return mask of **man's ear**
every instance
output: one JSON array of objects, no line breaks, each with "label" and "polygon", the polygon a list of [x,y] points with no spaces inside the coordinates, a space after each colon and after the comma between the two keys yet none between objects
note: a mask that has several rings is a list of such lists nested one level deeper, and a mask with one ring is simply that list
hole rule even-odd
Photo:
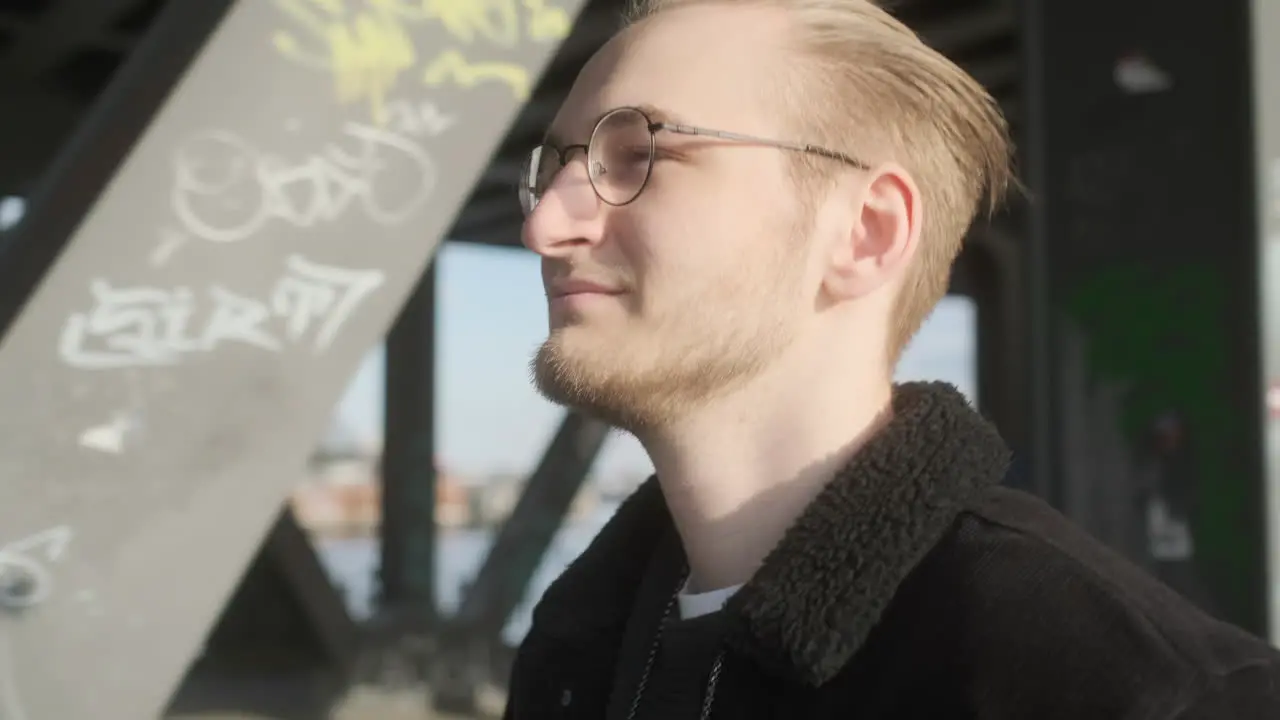
[{"label": "man's ear", "polygon": [[835,300],[860,297],[871,293],[900,275],[916,253],[923,214],[917,186],[905,169],[891,162],[872,169],[861,183],[855,183],[849,192],[851,205],[847,233],[833,245],[823,283],[826,293]]}]

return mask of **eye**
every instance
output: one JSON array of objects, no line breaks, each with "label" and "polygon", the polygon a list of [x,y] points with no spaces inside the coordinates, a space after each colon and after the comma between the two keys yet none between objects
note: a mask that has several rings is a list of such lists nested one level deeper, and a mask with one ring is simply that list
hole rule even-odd
[{"label": "eye", "polygon": [[679,159],[685,157],[685,155],[676,149],[671,147],[658,146],[654,152],[654,160],[667,159]]},{"label": "eye", "polygon": [[643,146],[628,146],[621,149],[621,158],[624,162],[640,164],[648,163],[650,155],[650,149],[648,145]]}]

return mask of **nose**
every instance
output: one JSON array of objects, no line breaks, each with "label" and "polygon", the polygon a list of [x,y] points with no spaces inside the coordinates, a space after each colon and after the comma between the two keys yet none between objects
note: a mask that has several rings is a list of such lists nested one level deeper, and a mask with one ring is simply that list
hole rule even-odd
[{"label": "nose", "polygon": [[545,258],[563,258],[584,247],[597,244],[603,236],[603,215],[602,204],[591,186],[585,162],[572,160],[558,173],[533,210],[526,218],[522,228],[522,242],[529,249]]}]

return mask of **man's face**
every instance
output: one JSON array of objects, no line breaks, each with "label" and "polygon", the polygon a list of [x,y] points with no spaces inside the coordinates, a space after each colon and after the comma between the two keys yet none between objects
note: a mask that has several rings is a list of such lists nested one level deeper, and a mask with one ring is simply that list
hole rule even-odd
[{"label": "man's face", "polygon": [[[743,383],[764,370],[785,351],[814,307],[805,237],[810,219],[801,211],[783,150],[658,131],[656,159],[644,191],[630,204],[615,206],[599,201],[591,188],[582,152],[575,151],[528,218],[523,233],[525,244],[543,257],[542,272],[549,299],[549,336],[533,360],[538,389],[554,401],[580,409],[621,427],[638,430],[668,423],[709,397]],[[786,57],[784,16],[776,11],[711,5],[670,11],[644,21],[613,39],[583,70],[548,135],[560,146],[586,143],[597,120],[609,110],[624,106],[649,106],[676,116],[676,121],[707,128],[789,140],[771,96]],[[578,280],[611,292],[583,292],[562,296]]]}]

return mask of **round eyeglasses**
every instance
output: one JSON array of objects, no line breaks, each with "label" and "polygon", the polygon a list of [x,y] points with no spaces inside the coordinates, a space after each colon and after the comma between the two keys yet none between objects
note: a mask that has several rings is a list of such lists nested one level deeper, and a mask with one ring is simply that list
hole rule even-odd
[{"label": "round eyeglasses", "polygon": [[630,203],[641,193],[651,172],[655,145],[655,134],[663,126],[653,122],[640,109],[625,107],[609,111],[598,120],[586,144],[569,145],[559,148],[546,142],[532,149],[521,176],[520,199],[524,213],[531,213],[560,170],[564,168],[578,149],[585,153],[589,181],[596,195],[605,203],[618,206]]},{"label": "round eyeglasses", "polygon": [[656,149],[656,134],[660,131],[716,138],[736,143],[757,145],[812,154],[839,161],[861,170],[870,169],[867,164],[844,153],[809,144],[794,143],[670,122],[655,122],[645,110],[634,107],[620,107],[606,112],[596,123],[586,144],[574,144],[561,147],[545,142],[532,149],[521,172],[519,187],[521,207],[526,215],[531,214],[559,173],[579,150],[585,153],[588,181],[600,201],[613,206],[622,206],[631,203],[643,192],[651,177]]}]

